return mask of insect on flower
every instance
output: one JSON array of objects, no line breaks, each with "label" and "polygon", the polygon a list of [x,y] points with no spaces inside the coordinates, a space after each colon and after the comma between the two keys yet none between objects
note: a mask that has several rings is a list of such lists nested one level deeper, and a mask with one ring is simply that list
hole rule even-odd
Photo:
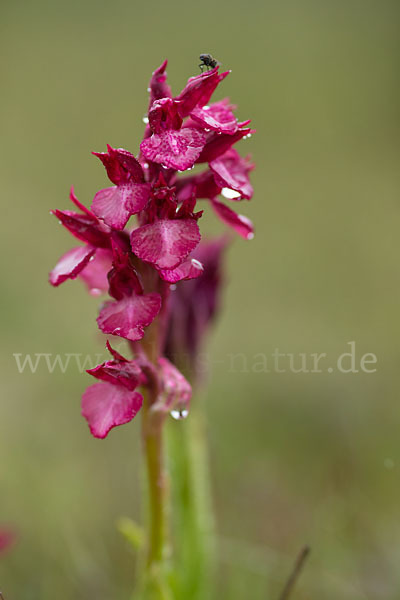
[{"label": "insect on flower", "polygon": [[213,58],[211,54],[201,54],[199,58],[200,58],[201,62],[199,66],[202,72],[205,66],[207,67],[207,70],[212,69],[220,65],[220,63],[214,58]]}]

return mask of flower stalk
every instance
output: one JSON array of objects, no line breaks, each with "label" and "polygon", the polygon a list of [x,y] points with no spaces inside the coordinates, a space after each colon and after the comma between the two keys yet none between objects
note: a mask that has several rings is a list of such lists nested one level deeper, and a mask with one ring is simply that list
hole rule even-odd
[{"label": "flower stalk", "polygon": [[[210,596],[203,584],[207,578],[207,533],[211,511],[207,498],[205,470],[200,457],[204,456],[204,435],[193,429],[174,428],[169,445],[173,474],[174,521],[173,545],[170,540],[168,460],[165,455],[168,414],[180,419],[188,414],[192,391],[189,381],[197,378],[189,370],[186,378],[179,369],[183,355],[188,355],[190,366],[194,365],[202,337],[216,311],[220,278],[219,261],[227,242],[226,237],[211,243],[201,242],[200,219],[207,204],[221,221],[246,241],[253,238],[253,225],[249,219],[233,210],[220,196],[235,204],[254,195],[248,176],[254,166],[248,157],[242,158],[233,146],[253,133],[247,120],[239,122],[234,113],[235,107],[226,99],[209,104],[214,91],[230,72],[219,72],[220,65],[189,79],[183,90],[174,98],[166,79],[167,60],[153,72],[149,86],[149,109],[140,150],[135,157],[130,151],[107,145],[107,151],[92,153],[102,162],[112,186],[97,191],[89,208],[80,202],[71,188],[70,197],[74,210],[52,210],[59,221],[82,244],[64,253],[48,277],[51,284],[57,286],[70,279],[81,278],[93,296],[109,295],[100,308],[97,321],[100,331],[107,336],[106,347],[112,357],[86,372],[98,380],[87,388],[82,397],[82,413],[94,438],[104,439],[113,428],[129,423],[141,411],[141,431],[148,501],[148,536],[141,583],[142,599],[148,600],[199,600]],[[132,359],[125,358],[114,346],[118,340],[126,340],[132,349]],[[179,565],[169,555],[174,546]],[[191,174],[192,168],[202,165],[206,168]],[[185,569],[185,577],[176,576],[180,569]]]}]

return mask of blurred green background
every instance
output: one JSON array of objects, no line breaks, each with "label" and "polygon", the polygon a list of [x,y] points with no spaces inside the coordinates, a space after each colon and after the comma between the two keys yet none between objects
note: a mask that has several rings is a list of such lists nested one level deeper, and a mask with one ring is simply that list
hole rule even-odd
[{"label": "blurred green background", "polygon": [[[258,166],[252,178],[256,192],[253,201],[240,207],[256,223],[257,237],[249,244],[238,238],[229,254],[224,309],[209,345],[211,368],[208,385],[201,398],[207,412],[217,524],[220,537],[219,598],[276,599],[303,543],[311,544],[312,554],[295,593],[294,599],[393,600],[400,598],[400,547],[399,264],[399,4],[397,0],[305,0],[190,3],[173,0],[169,2],[2,0],[0,4],[1,89],[0,108],[1,236],[1,289],[0,521],[16,527],[20,540],[0,561],[0,586],[7,600],[126,599],[133,583],[133,558],[114,526],[120,514],[139,518],[139,422],[114,430],[105,442],[92,439],[80,414],[80,396],[90,379],[75,369],[18,373],[13,353],[100,353],[104,350],[94,322],[98,300],[89,297],[80,282],[69,282],[55,291],[47,283],[47,273],[73,242],[49,214],[50,208],[68,208],[68,188],[73,183],[79,198],[88,205],[97,189],[106,185],[104,171],[89,151],[105,149],[106,142],[136,152],[141,139],[150,73],[167,57],[169,81],[177,94],[188,77],[198,73],[198,54],[209,51],[233,72],[217,92],[237,104],[240,119],[252,118],[257,135],[241,143],[240,152],[251,152]],[[256,353],[325,353],[334,361],[355,340],[357,360],[366,352],[377,354],[377,373],[252,373]],[[248,367],[230,369],[229,354],[243,353]],[[221,231],[221,227],[208,217],[209,230]]]}]

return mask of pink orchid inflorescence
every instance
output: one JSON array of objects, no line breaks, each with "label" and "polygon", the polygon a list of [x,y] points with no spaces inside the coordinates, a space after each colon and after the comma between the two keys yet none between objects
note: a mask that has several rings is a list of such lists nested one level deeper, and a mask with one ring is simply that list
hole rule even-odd
[{"label": "pink orchid inflorescence", "polygon": [[[150,83],[150,102],[144,135],[137,158],[126,150],[107,146],[107,152],[94,153],[102,162],[113,185],[96,192],[90,209],[79,202],[72,188],[70,198],[77,210],[52,211],[64,227],[83,243],[64,254],[50,274],[50,283],[55,287],[68,279],[82,278],[92,295],[109,294],[110,298],[100,309],[97,323],[102,333],[127,339],[135,357],[131,360],[126,359],[107,343],[111,359],[87,372],[100,381],[92,385],[83,393],[82,412],[94,437],[104,438],[113,427],[129,422],[141,408],[144,398],[137,388],[157,389],[155,407],[160,413],[186,414],[191,393],[190,385],[174,365],[162,355],[173,327],[181,325],[170,305],[170,289],[183,280],[206,278],[198,247],[201,237],[198,223],[203,211],[196,209],[198,199],[208,201],[218,217],[245,239],[253,238],[253,227],[251,221],[233,210],[218,198],[221,194],[232,201],[249,200],[253,194],[248,174],[254,167],[248,158],[242,158],[232,146],[250,135],[249,121],[238,122],[233,112],[234,108],[227,99],[208,104],[213,92],[230,71],[219,73],[219,66],[189,79],[184,90],[175,98],[166,82],[166,61],[153,73]],[[206,170],[185,176],[180,174],[202,163],[208,164]],[[136,224],[127,226],[131,216],[136,216]]]}]

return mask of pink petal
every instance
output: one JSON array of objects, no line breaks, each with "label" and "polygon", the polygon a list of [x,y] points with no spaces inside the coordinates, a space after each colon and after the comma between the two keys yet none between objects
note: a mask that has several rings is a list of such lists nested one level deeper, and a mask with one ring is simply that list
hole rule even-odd
[{"label": "pink petal", "polygon": [[180,265],[174,269],[169,269],[159,270],[160,277],[164,280],[170,283],[176,283],[182,280],[194,279],[198,277],[203,273],[204,269],[202,264],[197,259],[191,258],[193,259],[187,259]]},{"label": "pink petal", "polygon": [[161,307],[161,298],[159,294],[155,293],[141,295],[134,295],[127,297],[115,302],[107,302],[101,310],[97,320],[100,329],[105,333],[115,335],[134,341],[141,339],[144,334],[144,328],[150,325],[158,313]]},{"label": "pink petal", "polygon": [[88,264],[91,258],[95,255],[96,249],[90,246],[83,246],[81,247],[73,248],[63,255],[49,275],[49,282],[54,286],[58,286],[66,280],[76,278],[79,274]]},{"label": "pink petal", "polygon": [[87,420],[91,432],[94,437],[104,439],[113,427],[119,426],[130,422],[141,408],[143,400],[141,394],[135,391],[130,391],[123,387],[117,386],[107,382],[102,383],[96,383],[86,389],[82,397],[82,415]]},{"label": "pink petal", "polygon": [[218,73],[218,67],[212,70],[191,78],[188,80],[187,84],[181,93],[176,99],[179,103],[178,110],[182,118],[186,117],[197,106],[203,106],[207,104],[213,93],[218,85],[230,72]]},{"label": "pink petal", "polygon": [[109,178],[115,185],[126,184],[131,177],[134,182],[140,182],[144,181],[143,171],[141,165],[131,153],[121,148],[115,149],[109,145],[107,145],[108,152],[102,153],[93,152],[93,155],[97,156],[102,162],[106,169]]},{"label": "pink petal", "polygon": [[162,384],[162,391],[164,395],[162,405],[157,403],[157,408],[161,409],[164,412],[176,411],[182,413],[185,411],[187,413],[180,416],[186,416],[189,408],[192,393],[192,389],[189,383],[179,370],[169,361],[165,358],[159,358],[158,363],[160,367],[160,372]]},{"label": "pink petal", "polygon": [[248,173],[251,169],[252,165],[238,154],[235,150],[231,149],[223,155],[211,162],[210,167],[214,173],[217,184],[222,188],[226,187],[238,192],[240,196],[238,199],[242,198],[251,199],[254,192],[249,180]]},{"label": "pink petal", "polygon": [[107,361],[91,369],[87,370],[87,373],[98,379],[117,385],[123,386],[132,391],[139,385],[141,373],[141,369],[134,361],[118,360],[111,361]]},{"label": "pink petal", "polygon": [[78,208],[90,218],[96,221],[95,215],[84,205],[80,202],[75,194],[73,185],[70,190],[70,199],[75,205]]},{"label": "pink petal", "polygon": [[221,191],[221,187],[216,184],[215,178],[213,173],[209,168],[207,170],[198,174],[179,178],[175,183],[177,197],[179,202],[183,202],[193,197],[210,199],[219,195]]},{"label": "pink petal", "polygon": [[215,199],[212,200],[212,205],[215,212],[220,219],[229,226],[233,228],[240,236],[247,240],[254,238],[254,230],[252,222],[245,216],[238,214],[221,202]]},{"label": "pink petal", "polygon": [[129,361],[118,352],[113,348],[112,348],[110,343],[107,339],[106,346],[107,350],[109,351],[115,361],[123,362],[127,362]]},{"label": "pink petal", "polygon": [[103,189],[96,193],[92,203],[92,211],[109,226],[118,230],[122,230],[131,216],[144,209],[148,201],[150,192],[150,186],[146,184],[127,183],[122,185]]},{"label": "pink petal", "polygon": [[61,211],[57,209],[53,211],[51,211],[58,219],[63,226],[78,239],[93,246],[98,247],[106,248],[110,247],[109,232],[108,228],[96,218],[94,214],[86,212],[86,214],[81,214],[71,211]]},{"label": "pink petal", "polygon": [[209,138],[197,161],[198,162],[211,162],[223,154],[234,144],[253,131],[249,128],[236,131],[233,135],[210,133]]},{"label": "pink petal", "polygon": [[198,108],[194,108],[190,115],[192,119],[200,124],[204,127],[222,133],[232,135],[237,131],[238,127],[237,119],[235,117],[232,111],[226,101],[219,101],[221,102],[215,103],[208,107]]},{"label": "pink petal", "polygon": [[149,87],[150,95],[150,107],[155,100],[167,97],[171,97],[171,92],[170,88],[166,82],[167,76],[166,74],[167,60],[165,60],[160,67],[159,67],[153,72]]},{"label": "pink petal", "polygon": [[156,265],[159,269],[173,269],[179,265],[197,245],[201,239],[199,228],[195,219],[189,218],[173,220],[164,219],[138,228],[131,233],[131,243],[133,252],[141,259]]},{"label": "pink petal", "polygon": [[169,168],[182,171],[192,167],[200,155],[206,141],[206,136],[204,132],[200,130],[191,128],[186,128],[179,130],[167,130],[160,133],[155,133],[150,137],[142,141],[140,147],[143,154],[147,159]]},{"label": "pink petal", "polygon": [[103,293],[107,292],[109,284],[108,283],[107,273],[111,270],[112,264],[112,254],[110,250],[98,248],[93,258],[81,272],[79,276],[86,284],[88,287],[91,295],[96,296],[100,295]]}]

